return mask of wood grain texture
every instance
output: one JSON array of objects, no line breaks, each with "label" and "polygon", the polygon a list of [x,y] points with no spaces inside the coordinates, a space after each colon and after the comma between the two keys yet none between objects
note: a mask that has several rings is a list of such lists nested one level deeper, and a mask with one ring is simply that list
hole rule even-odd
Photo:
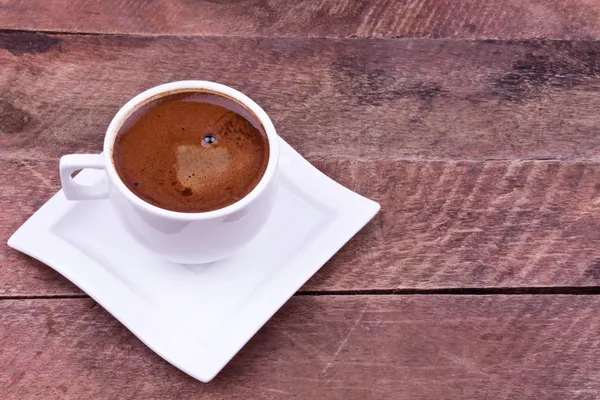
[{"label": "wood grain texture", "polygon": [[0,357],[0,388],[6,400],[30,398],[59,399],[127,399],[132,398],[177,399],[291,399],[458,399],[595,399],[600,393],[600,341],[597,334],[599,296],[302,296],[291,299],[210,384],[203,384],[189,377],[155,355],[119,323],[89,299],[0,301],[0,336],[3,342]]},{"label": "wood grain texture", "polygon": [[598,160],[600,92],[600,42],[482,42],[445,40],[335,39],[195,38],[104,36],[63,36],[57,35],[0,33],[0,156],[25,159],[52,158],[71,152],[99,152],[108,123],[119,108],[134,95],[157,84],[183,79],[206,79],[228,84],[241,90],[261,104],[273,119],[279,133],[304,155],[332,159],[463,159],[474,160],[535,158],[584,159]]},{"label": "wood grain texture", "polygon": [[237,87],[257,100],[271,116],[281,136],[326,173],[355,190],[382,203],[383,211],[306,286],[304,290],[345,290],[419,288],[590,286],[598,284],[598,169],[600,85],[600,42],[472,42],[445,40],[336,39],[79,36],[0,32],[0,154],[4,173],[1,178],[1,295],[59,295],[79,292],[46,267],[8,249],[4,240],[59,187],[56,166],[59,155],[75,152],[99,152],[106,127],[117,109],[135,94],[158,83],[193,78],[215,80]]},{"label": "wood grain texture", "polygon": [[[525,287],[600,286],[600,163],[545,161],[493,161],[481,162],[449,161],[351,161],[310,159],[323,172],[350,188],[379,202],[382,206],[380,214],[340,251],[302,290],[309,291]],[[5,246],[6,239],[60,187],[57,161],[12,160],[0,162],[0,246],[0,296],[34,296],[75,294],[80,292],[49,268]]]},{"label": "wood grain texture", "polygon": [[34,1],[4,0],[0,2],[0,28],[7,29],[97,33],[120,33],[150,35],[255,36],[366,37],[385,37],[484,38],[597,38],[600,32],[600,3],[592,0],[501,1],[485,0],[341,0],[304,0],[293,2],[282,0],[212,1],[171,0],[138,1],[114,0],[76,0]]}]

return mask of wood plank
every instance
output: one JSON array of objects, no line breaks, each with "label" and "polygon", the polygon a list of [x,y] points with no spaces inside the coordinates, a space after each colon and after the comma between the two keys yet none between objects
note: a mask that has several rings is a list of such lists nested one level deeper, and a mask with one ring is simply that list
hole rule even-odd
[{"label": "wood plank", "polygon": [[281,135],[303,154],[314,157],[350,159],[503,159],[536,158],[597,159],[600,98],[600,42],[479,42],[444,40],[339,39],[259,38],[197,38],[102,36],[67,36],[0,32],[0,156],[36,159],[59,156],[66,153],[100,151],[104,131],[119,107],[136,94],[159,83],[192,78],[219,81],[240,89],[261,104],[271,116]]},{"label": "wood plank", "polygon": [[99,306],[87,299],[0,301],[0,336],[3,342],[0,357],[0,385],[4,399],[43,398],[79,399],[84,398],[213,398],[224,399],[253,398],[276,399],[456,399],[507,398],[532,399],[592,399],[600,395],[600,342],[598,334],[600,298],[596,296],[302,296],[291,299],[210,384],[202,384],[160,359]]},{"label": "wood plank", "polygon": [[157,0],[149,2],[118,0],[107,1],[95,0],[57,0],[53,1],[33,0],[25,2],[18,0],[3,0],[0,16],[0,28],[67,32],[223,36],[299,36],[332,37],[415,37],[456,38],[587,38],[598,37],[600,32],[600,2],[585,0],[547,0],[543,2],[532,0],[501,2],[490,0],[406,0],[398,1],[376,0],[345,1],[329,0],[303,0],[292,2],[281,0],[247,1],[179,1]]},{"label": "wood plank", "polygon": [[[454,161],[351,161],[311,159],[318,168],[344,185],[379,202],[382,206],[380,214],[331,260],[302,290],[307,291],[365,290],[515,287],[599,286],[600,279],[600,164],[585,162],[533,161],[498,161],[476,162]],[[5,247],[6,239],[60,187],[57,161],[12,160],[0,162],[0,247],[0,296],[38,296],[81,293],[49,268]]]}]

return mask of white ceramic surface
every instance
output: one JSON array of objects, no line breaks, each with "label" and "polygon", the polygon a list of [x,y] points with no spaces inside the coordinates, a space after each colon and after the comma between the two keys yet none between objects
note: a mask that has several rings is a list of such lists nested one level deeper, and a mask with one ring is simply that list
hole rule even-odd
[{"label": "white ceramic surface", "polygon": [[[204,382],[210,381],[273,314],[331,257],[379,211],[379,205],[337,184],[313,167],[280,138],[280,184],[273,212],[265,227],[253,241],[236,255],[211,264],[193,265],[174,264],[151,255],[122,229],[107,199],[82,202],[68,202],[61,190],[36,212],[7,242],[10,246],[49,265],[87,293],[159,355],[188,374]],[[95,170],[85,170],[74,179],[80,184],[95,184],[102,180],[104,172]]]},{"label": "white ceramic surface", "polygon": [[[108,198],[124,226],[132,236],[148,250],[169,261],[189,264],[212,262],[230,256],[250,242],[264,226],[273,209],[278,183],[279,140],[274,127],[268,116],[260,106],[242,93],[225,85],[206,81],[179,81],[156,86],[136,96],[119,110],[108,127],[102,154],[82,154],[68,155],[61,158],[60,167],[61,180],[65,196],[71,200],[87,200]],[[121,127],[132,113],[144,105],[163,96],[190,91],[197,91],[216,95],[210,101],[242,114],[260,130],[264,132],[269,142],[269,159],[263,176],[255,188],[246,196],[234,204],[214,211],[199,213],[183,213],[166,210],[147,203],[130,191],[118,175],[112,158],[114,142]],[[90,168],[104,171],[107,179],[90,186],[79,185],[71,177],[72,172],[83,168]]]}]

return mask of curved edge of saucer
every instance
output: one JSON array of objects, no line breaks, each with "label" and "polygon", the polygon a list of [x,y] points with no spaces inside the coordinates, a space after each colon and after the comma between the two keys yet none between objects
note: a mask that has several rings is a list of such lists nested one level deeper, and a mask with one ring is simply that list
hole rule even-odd
[{"label": "curved edge of saucer", "polygon": [[342,190],[348,194],[359,197],[361,199],[373,209],[374,213],[367,223],[378,213],[382,206],[377,202],[362,195],[354,191],[339,183],[321,171],[308,161],[281,137],[278,137],[281,143],[282,155],[280,162],[285,162],[285,158],[282,154],[289,153],[294,158],[296,162],[301,162],[305,168],[309,168],[311,172],[317,174],[317,176],[328,184],[336,185],[335,187]]},{"label": "curved edge of saucer", "polygon": [[[11,248],[29,256],[45,264],[60,274],[101,306],[104,310],[110,314],[143,343],[155,353],[175,367],[203,383],[208,383],[216,374],[212,374],[212,369],[208,371],[186,368],[176,359],[167,355],[156,346],[157,339],[149,337],[149,331],[141,332],[113,306],[109,306],[103,298],[92,293],[91,286],[82,282],[65,268],[60,267],[69,263],[64,259],[70,252],[57,252],[55,248],[67,245],[49,233],[55,221],[68,212],[72,205],[64,196],[61,189],[52,197],[9,237],[6,244]],[[82,171],[79,176],[90,179],[98,171]],[[36,237],[36,243],[44,242],[43,247],[38,244],[31,246],[31,237]],[[133,297],[128,300],[137,301]]]},{"label": "curved edge of saucer", "polygon": [[[209,383],[220,370],[213,374],[212,371],[200,371],[182,366],[177,360],[164,354],[154,343],[155,339],[148,337],[133,326],[127,319],[122,317],[119,312],[102,300],[100,296],[96,296],[90,293],[90,288],[83,284],[71,274],[60,267],[61,263],[48,256],[49,252],[40,250],[41,247],[29,246],[27,237],[30,237],[30,230],[35,230],[38,239],[51,243],[56,239],[44,231],[41,232],[34,228],[36,221],[29,222],[33,219],[33,215],[8,239],[7,244],[11,248],[29,256],[45,264],[57,272],[81,290],[101,306],[104,310],[110,314],[151,350],[160,357],[185,373],[204,383]],[[56,196],[62,195],[62,190],[55,195]]]}]

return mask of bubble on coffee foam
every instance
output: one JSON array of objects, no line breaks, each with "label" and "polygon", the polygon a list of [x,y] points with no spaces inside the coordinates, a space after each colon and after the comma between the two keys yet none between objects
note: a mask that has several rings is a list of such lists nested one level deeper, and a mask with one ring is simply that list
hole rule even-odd
[{"label": "bubble on coffee foam", "polygon": [[216,136],[210,133],[206,133],[203,138],[203,142],[207,144],[214,144],[217,140]]}]

